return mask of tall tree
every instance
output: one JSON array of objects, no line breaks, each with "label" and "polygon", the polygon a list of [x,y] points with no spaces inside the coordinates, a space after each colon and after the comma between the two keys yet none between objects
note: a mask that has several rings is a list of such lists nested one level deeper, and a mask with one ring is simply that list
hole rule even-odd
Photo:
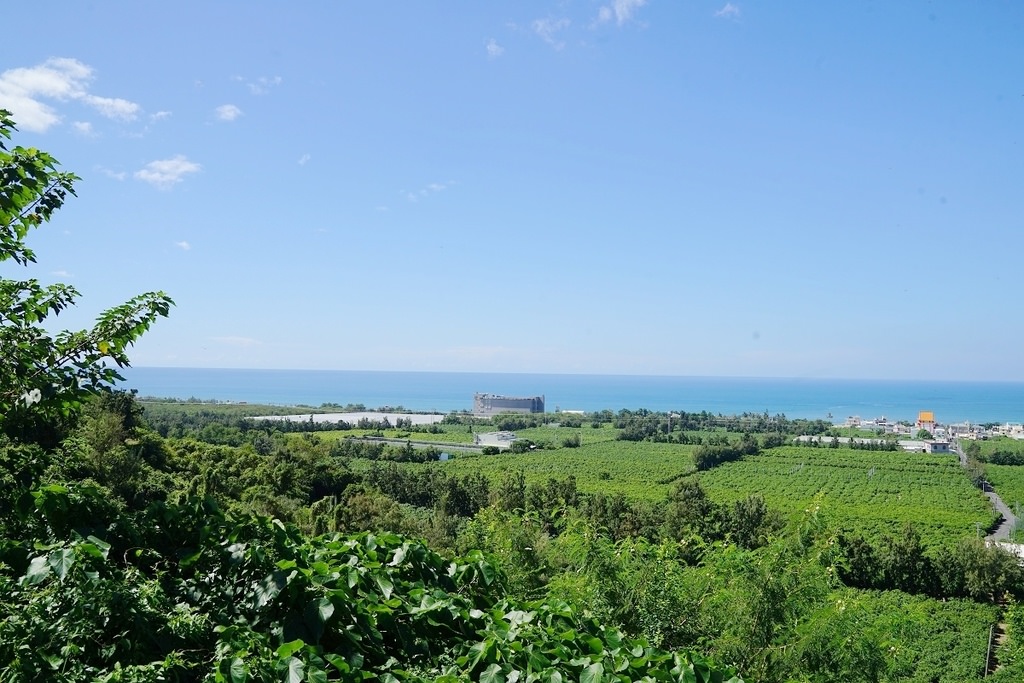
[{"label": "tall tree", "polygon": [[[145,293],[101,313],[92,329],[51,333],[44,327],[49,319],[75,303],[80,293],[67,284],[42,285],[35,279],[12,279],[0,276],[0,418],[1,432],[18,439],[52,446],[60,436],[60,425],[78,409],[85,395],[96,392],[121,378],[117,370],[128,365],[127,349],[159,316],[166,316],[173,301],[163,292]],[[0,264],[11,262],[23,266],[35,262],[35,255],[25,242],[29,231],[47,221],[73,192],[78,176],[58,170],[58,162],[44,151],[18,146],[8,149],[6,142],[16,129],[8,111],[0,109]]]}]

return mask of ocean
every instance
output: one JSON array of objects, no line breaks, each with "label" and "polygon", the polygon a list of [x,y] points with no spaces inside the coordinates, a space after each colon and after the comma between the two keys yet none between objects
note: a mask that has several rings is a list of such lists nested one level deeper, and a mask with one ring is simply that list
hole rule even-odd
[{"label": "ocean", "polygon": [[706,411],[728,415],[749,412],[842,422],[849,416],[914,421],[921,410],[932,410],[939,422],[1024,422],[1024,382],[965,382],[657,376],[549,374],[217,369],[134,367],[121,371],[127,381],[120,386],[138,391],[139,396],[274,404],[279,405],[364,404],[367,408],[398,407],[418,411],[445,412],[471,410],[474,392],[519,396],[546,396],[546,411],[567,410],[597,411],[644,408],[655,411]]}]

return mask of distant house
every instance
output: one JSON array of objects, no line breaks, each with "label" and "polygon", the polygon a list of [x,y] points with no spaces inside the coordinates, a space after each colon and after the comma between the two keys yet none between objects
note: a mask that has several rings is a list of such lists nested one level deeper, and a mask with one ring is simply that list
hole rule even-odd
[{"label": "distant house", "polygon": [[946,441],[932,440],[926,440],[924,443],[925,452],[935,454],[946,454],[951,453],[950,442]]},{"label": "distant house", "polygon": [[1007,423],[1002,426],[997,426],[992,429],[994,433],[1016,439],[1024,439],[1024,427],[1019,423]]},{"label": "distant house", "polygon": [[476,433],[473,436],[475,445],[487,447],[492,446],[501,449],[510,449],[513,443],[517,438],[513,432],[503,431],[498,432]]},{"label": "distant house", "polygon": [[936,424],[934,414],[932,411],[927,411],[921,410],[919,414],[915,427],[919,430],[923,429],[929,432],[934,432]]}]

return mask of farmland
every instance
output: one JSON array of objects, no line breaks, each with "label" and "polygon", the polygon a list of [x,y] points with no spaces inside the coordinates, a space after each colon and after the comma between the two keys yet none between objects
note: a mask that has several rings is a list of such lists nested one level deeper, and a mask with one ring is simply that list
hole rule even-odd
[{"label": "farmland", "polygon": [[843,449],[782,447],[737,462],[729,463],[701,475],[701,481],[711,497],[720,502],[738,500],[752,493],[759,493],[770,506],[790,515],[819,503],[827,519],[845,529],[854,529],[870,535],[896,531],[909,521],[916,527],[926,541],[962,537],[976,532],[976,521],[986,528],[995,521],[995,515],[986,500],[971,484],[954,457]]},{"label": "farmland", "polygon": [[[857,531],[871,537],[898,532],[907,522],[915,526],[927,544],[972,535],[993,525],[997,517],[983,496],[974,488],[954,457],[832,448],[807,448],[787,446],[773,449],[700,473],[699,480],[711,499],[720,504],[729,504],[759,493],[770,507],[789,517],[818,505],[828,522],[844,530]],[[522,471],[528,484],[574,476],[580,492],[621,494],[632,500],[656,501],[665,499],[674,481],[693,472],[693,446],[679,444],[604,440],[577,447],[490,456],[461,455],[444,464],[411,465],[407,467],[441,467],[450,474],[461,475],[480,472],[494,483],[510,471]],[[534,438],[560,432],[568,434],[578,430],[536,428]],[[1021,487],[1018,499],[1024,501],[1024,477],[1020,477]],[[603,437],[611,430],[599,430]]]},{"label": "farmland", "polygon": [[576,448],[563,448],[551,451],[541,450],[520,454],[505,454],[493,456],[462,456],[442,465],[449,473],[461,475],[479,471],[494,482],[510,471],[523,471],[527,483],[542,483],[551,478],[561,479],[571,475],[575,476],[579,490],[588,493],[602,492],[611,494],[620,493],[633,500],[662,500],[670,489],[670,479],[693,470],[692,446],[643,442],[603,441]]}]

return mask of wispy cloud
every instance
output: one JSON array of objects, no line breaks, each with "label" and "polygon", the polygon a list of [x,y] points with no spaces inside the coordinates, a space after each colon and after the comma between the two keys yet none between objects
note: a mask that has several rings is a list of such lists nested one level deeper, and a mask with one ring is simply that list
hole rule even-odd
[{"label": "wispy cloud", "polygon": [[159,121],[168,118],[172,115],[172,112],[163,110],[154,113],[149,116],[150,121],[153,122]]},{"label": "wispy cloud", "polygon": [[456,184],[453,180],[445,183],[437,183],[439,182],[430,183],[419,190],[413,191],[402,190],[401,192],[409,202],[416,202],[432,194],[440,192]]},{"label": "wispy cloud", "polygon": [[311,154],[305,153],[299,158],[297,163],[300,165],[304,165],[311,160]]},{"label": "wispy cloud", "polygon": [[622,25],[632,20],[636,12],[647,3],[647,0],[614,0],[610,4],[601,6],[599,10],[597,19],[598,23],[606,23],[614,20],[617,25]]},{"label": "wispy cloud", "polygon": [[88,91],[95,76],[92,68],[75,59],[69,58],[50,58],[41,64],[31,67],[10,69],[0,74],[0,106],[11,110],[17,123],[24,129],[36,132],[44,132],[61,121],[61,117],[51,102],[78,101],[90,107],[103,116],[117,121],[133,121],[142,109],[139,105],[126,99],[97,96]]},{"label": "wispy cloud", "polygon": [[86,94],[81,99],[87,104],[91,106],[104,116],[111,119],[123,121],[130,121],[135,120],[140,109],[139,105],[121,98],[112,98],[102,97]]},{"label": "wispy cloud", "polygon": [[498,44],[494,38],[490,38],[486,44],[486,50],[489,58],[494,59],[501,56],[505,50],[502,46]]},{"label": "wispy cloud", "polygon": [[108,177],[115,180],[122,181],[126,178],[127,174],[123,171],[116,172],[112,170],[102,166],[97,166],[96,170]]},{"label": "wispy cloud", "polygon": [[550,45],[559,50],[565,47],[565,43],[557,37],[558,33],[568,27],[571,23],[569,19],[564,17],[557,19],[552,18],[538,19],[533,21],[531,25],[533,32]]},{"label": "wispy cloud", "polygon": [[95,135],[91,122],[74,121],[72,125],[76,132],[84,136],[91,137]]},{"label": "wispy cloud", "polygon": [[215,108],[215,114],[218,120],[228,122],[234,121],[243,114],[242,110],[238,107],[232,104],[225,104]]},{"label": "wispy cloud", "polygon": [[69,278],[74,277],[72,273],[66,270],[60,269],[59,270],[51,271],[51,275],[56,277]]},{"label": "wispy cloud", "polygon": [[174,243],[176,247],[177,247],[185,251],[191,250],[191,245],[186,241],[179,241]]},{"label": "wispy cloud", "polygon": [[725,5],[714,13],[714,17],[729,19],[739,19],[741,15],[741,9],[736,5],[728,1]]},{"label": "wispy cloud", "polygon": [[183,180],[186,175],[198,172],[201,168],[200,164],[190,161],[183,155],[178,155],[168,159],[152,161],[143,168],[134,173],[134,177],[150,184],[160,189],[169,189]]},{"label": "wispy cloud", "polygon": [[280,85],[283,81],[282,77],[278,76],[270,77],[260,77],[254,80],[249,80],[240,76],[236,76],[234,80],[244,83],[252,95],[263,95],[268,93],[272,89]]}]

